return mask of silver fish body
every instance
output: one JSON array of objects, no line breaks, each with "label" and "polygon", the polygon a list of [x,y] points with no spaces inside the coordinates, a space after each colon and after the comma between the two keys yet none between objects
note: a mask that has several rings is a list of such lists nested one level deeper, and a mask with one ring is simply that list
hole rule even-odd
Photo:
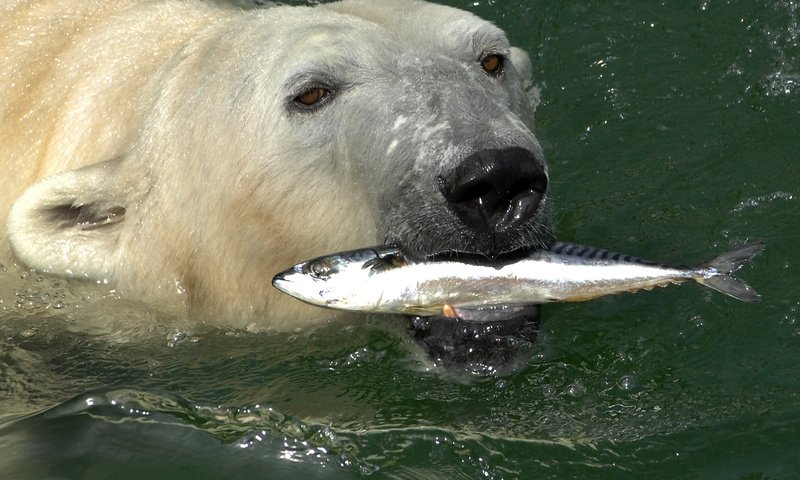
[{"label": "silver fish body", "polygon": [[457,259],[417,261],[408,258],[397,247],[378,247],[344,252],[304,262],[276,276],[272,284],[288,294],[313,305],[342,310],[382,313],[453,316],[460,310],[569,301],[582,301],[616,293],[646,289],[692,280],[745,302],[757,302],[761,297],[744,282],[731,275],[763,248],[764,243],[756,243],[727,252],[696,267],[670,266],[597,248],[557,241],[549,250],[538,250],[519,260],[496,262]]}]

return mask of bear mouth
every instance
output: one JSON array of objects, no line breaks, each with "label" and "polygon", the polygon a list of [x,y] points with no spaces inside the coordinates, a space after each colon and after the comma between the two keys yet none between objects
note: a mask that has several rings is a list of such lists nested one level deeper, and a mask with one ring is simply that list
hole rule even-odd
[{"label": "bear mouth", "polygon": [[525,257],[535,250],[547,249],[557,240],[549,226],[537,223],[526,224],[503,232],[494,232],[484,234],[461,228],[461,223],[444,221],[439,223],[439,228],[415,228],[413,232],[405,232],[399,235],[386,235],[384,243],[400,246],[409,257],[422,261],[444,260],[473,262],[477,261],[492,262],[512,261]]},{"label": "bear mouth", "polygon": [[414,257],[421,261],[443,261],[462,262],[466,264],[482,263],[483,264],[504,264],[524,259],[534,251],[548,248],[552,242],[548,240],[531,244],[527,244],[504,251],[499,251],[495,253],[486,253],[482,251],[454,250],[445,250],[418,256]]}]

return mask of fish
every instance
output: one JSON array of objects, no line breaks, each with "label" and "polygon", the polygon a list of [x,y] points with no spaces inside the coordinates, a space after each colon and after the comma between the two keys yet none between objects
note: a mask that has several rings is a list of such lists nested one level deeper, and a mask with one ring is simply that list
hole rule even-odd
[{"label": "fish", "polygon": [[695,267],[664,264],[599,248],[566,242],[557,241],[548,249],[534,250],[520,258],[502,260],[471,257],[416,259],[408,257],[399,246],[379,246],[348,251],[311,259],[276,275],[271,283],[281,291],[309,304],[331,309],[370,313],[405,314],[428,316],[462,317],[471,310],[561,302],[585,301],[608,295],[682,283],[691,280],[743,302],[754,303],[761,301],[760,295],[744,281],[732,275],[764,248],[765,243],[757,242],[733,249]]}]

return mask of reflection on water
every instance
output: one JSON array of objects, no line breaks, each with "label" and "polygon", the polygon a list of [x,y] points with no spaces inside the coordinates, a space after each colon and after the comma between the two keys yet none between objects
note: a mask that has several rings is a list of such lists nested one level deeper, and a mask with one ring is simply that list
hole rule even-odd
[{"label": "reflection on water", "polygon": [[307,474],[314,478],[353,478],[350,461],[334,435],[325,427],[310,427],[287,418],[271,409],[254,407],[235,411],[197,405],[174,395],[156,394],[130,389],[112,389],[89,392],[43,413],[18,420],[2,428],[3,459],[0,463],[5,478],[107,478],[111,471],[114,478],[139,478],[150,475],[160,478],[227,478],[268,472],[271,478],[290,478]]},{"label": "reflection on water", "polygon": [[[32,405],[57,405],[0,426],[0,471],[14,473],[10,478],[102,478],[113,471],[115,478],[140,478],[146,475],[174,478],[214,478],[260,473],[271,478],[356,478],[370,474],[383,478],[518,478],[530,471],[549,479],[569,475],[606,479],[632,470],[663,472],[663,461],[700,466],[720,448],[737,448],[719,430],[735,438],[778,429],[775,437],[757,440],[759,446],[782,454],[795,447],[792,426],[800,426],[796,395],[797,380],[772,378],[768,373],[780,363],[741,364],[736,357],[759,358],[764,350],[756,345],[733,357],[725,353],[754,342],[729,328],[731,321],[743,328],[747,320],[723,317],[728,300],[713,297],[704,305],[701,291],[680,294],[677,289],[602,301],[593,308],[559,305],[551,308],[529,364],[503,377],[455,377],[428,368],[414,342],[394,328],[371,319],[371,324],[287,334],[252,334],[208,329],[181,336],[179,342],[167,328],[138,343],[105,341],[97,335],[57,328],[62,319],[52,314],[47,320],[51,334],[20,335],[3,330],[3,372],[15,372],[19,387],[9,395],[28,398]],[[771,463],[782,469],[800,467],[796,456],[786,455]],[[800,339],[786,334],[784,342],[798,349]],[[743,466],[761,469],[763,463],[757,457]],[[153,315],[142,307],[137,314],[147,319]]]}]

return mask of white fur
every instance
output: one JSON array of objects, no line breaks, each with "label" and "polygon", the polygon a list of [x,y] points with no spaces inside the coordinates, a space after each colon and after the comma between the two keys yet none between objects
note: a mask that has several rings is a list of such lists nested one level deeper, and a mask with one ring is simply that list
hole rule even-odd
[{"label": "white fur", "polygon": [[[0,194],[0,221],[7,216],[8,239],[18,259],[31,267],[62,275],[112,282],[128,294],[186,307],[191,318],[234,327],[289,328],[322,319],[331,312],[316,310],[275,291],[269,281],[277,271],[316,255],[383,242],[375,200],[396,168],[408,172],[436,159],[432,152],[460,152],[458,144],[445,139],[451,125],[436,117],[387,106],[394,92],[374,86],[403,72],[403,65],[436,64],[441,56],[472,68],[487,38],[509,54],[511,72],[525,82],[531,70],[526,53],[508,47],[500,29],[465,12],[424,2],[388,0],[352,0],[315,7],[280,7],[246,10],[211,1],[189,0],[13,0],[0,7],[0,57],[6,62],[0,70],[0,156],[4,170]],[[286,106],[310,78],[331,73],[342,81],[342,91],[317,113],[293,112]],[[362,110],[375,116],[373,145],[362,141],[353,122]],[[528,112],[524,99],[511,90],[497,97],[497,108]],[[531,120],[514,114],[508,131],[521,137],[527,135]],[[417,164],[393,166],[383,159],[404,154]],[[59,213],[79,213],[82,221],[70,226]]]}]

